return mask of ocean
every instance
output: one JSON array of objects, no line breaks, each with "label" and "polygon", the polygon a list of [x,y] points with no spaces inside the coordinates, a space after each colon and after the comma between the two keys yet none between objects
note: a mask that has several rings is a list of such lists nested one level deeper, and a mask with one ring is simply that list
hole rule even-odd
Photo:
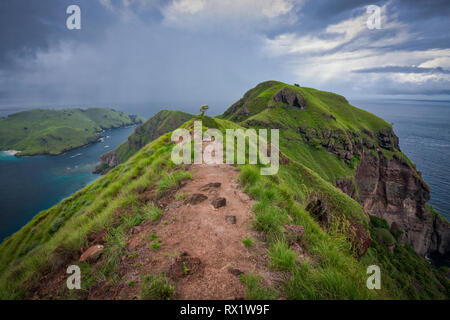
[{"label": "ocean", "polygon": [[44,155],[20,158],[0,152],[0,241],[18,230],[35,216],[39,212],[53,206],[63,199],[97,179],[99,175],[91,173],[98,161],[100,155],[115,148],[127,139],[134,130],[134,126],[122,128],[107,130],[102,133],[103,141],[90,144],[56,156]]},{"label": "ocean", "polygon": [[394,100],[366,101],[354,100],[349,102],[355,106],[368,111],[382,118],[393,125],[394,130],[398,137],[401,150],[415,163],[418,170],[422,172],[423,177],[431,189],[431,199],[428,203],[450,222],[450,105],[450,101]]}]

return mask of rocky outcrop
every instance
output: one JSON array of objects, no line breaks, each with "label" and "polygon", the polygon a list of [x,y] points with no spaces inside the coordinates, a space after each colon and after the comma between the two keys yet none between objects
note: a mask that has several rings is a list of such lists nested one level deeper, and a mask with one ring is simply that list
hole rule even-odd
[{"label": "rocky outcrop", "polygon": [[94,173],[103,174],[110,170],[112,168],[116,166],[120,163],[116,150],[113,150],[101,155],[99,159],[99,163],[96,167],[94,171],[93,170]]},{"label": "rocky outcrop", "polygon": [[217,209],[218,208],[225,206],[226,206],[226,198],[220,197],[216,197],[218,198],[214,198],[211,202],[212,206]]},{"label": "rocky outcrop", "polygon": [[[370,234],[364,225],[359,221],[355,219],[351,219],[347,228],[346,232],[354,250],[360,257],[366,253],[372,242]],[[334,218],[328,205],[321,197],[320,195],[315,195],[311,197],[309,204],[306,206],[306,210],[312,215],[322,228],[327,229],[331,226]]]},{"label": "rocky outcrop", "polygon": [[200,203],[209,198],[206,195],[198,193],[196,193],[192,195],[187,199],[186,199],[184,203],[187,204],[195,205]]},{"label": "rocky outcrop", "polygon": [[[366,212],[384,219],[393,226],[403,231],[399,239],[402,244],[409,243],[417,253],[423,256],[431,254],[449,255],[450,228],[447,222],[428,211],[425,205],[430,198],[430,189],[421,177],[419,172],[405,160],[395,155],[389,160],[380,150],[377,155],[363,149],[361,161],[357,169],[355,178],[361,202]],[[395,147],[396,139],[388,141],[385,134],[379,136],[380,144],[387,148]]]},{"label": "rocky outcrop", "polygon": [[[430,198],[430,190],[413,164],[405,159],[400,152],[398,138],[389,126],[375,133],[368,130],[358,133],[340,130],[305,128],[301,127],[297,129],[303,136],[305,142],[316,147],[322,147],[349,164],[354,155],[361,159],[354,179],[338,179],[334,184],[342,191],[362,204],[366,213],[385,219],[390,225],[402,231],[399,239],[402,244],[409,243],[417,253],[423,256],[430,255],[449,256],[450,250],[450,227],[449,223],[436,214],[432,214],[426,207],[426,203]],[[382,149],[396,153],[389,158]]]},{"label": "rocky outcrop", "polygon": [[79,259],[79,262],[83,262],[88,261],[92,262],[97,260],[101,254],[104,248],[104,246],[102,245],[96,245],[89,248],[84,252],[83,253]]},{"label": "rocky outcrop", "polygon": [[357,188],[354,181],[351,179],[337,179],[336,182],[335,186],[348,195],[353,198],[356,198],[357,194]]},{"label": "rocky outcrop", "polygon": [[273,96],[273,100],[276,102],[280,102],[288,105],[289,106],[304,109],[306,108],[306,99],[299,93],[288,87],[285,87],[278,92]]},{"label": "rocky outcrop", "polygon": [[377,136],[379,145],[382,148],[391,151],[400,150],[399,145],[399,140],[391,128],[386,128],[379,131]]},{"label": "rocky outcrop", "polygon": [[375,148],[372,138],[366,134],[360,134],[355,132],[347,131],[340,129],[328,129],[330,128],[317,129],[309,127],[298,127],[297,129],[299,133],[303,135],[305,142],[312,146],[317,148],[322,147],[326,149],[330,153],[334,154],[346,162],[349,163],[354,156],[360,156],[363,147]]},{"label": "rocky outcrop", "polygon": [[431,236],[431,240],[430,253],[433,256],[442,257],[448,260],[450,259],[450,224],[441,217],[437,215],[433,215],[433,231]]}]

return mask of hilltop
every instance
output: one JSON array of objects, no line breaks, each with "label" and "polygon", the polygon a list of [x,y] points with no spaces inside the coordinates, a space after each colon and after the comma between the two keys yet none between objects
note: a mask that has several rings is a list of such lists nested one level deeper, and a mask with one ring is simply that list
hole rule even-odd
[{"label": "hilltop", "polygon": [[[447,259],[449,251],[449,224],[428,206],[429,189],[412,162],[401,151],[392,126],[376,116],[350,105],[344,97],[331,93],[269,80],[250,90],[220,117],[203,117],[203,129],[214,128],[223,132],[227,129],[280,128],[280,168],[276,175],[260,176],[259,165],[176,165],[169,159],[174,145],[169,131],[139,149],[131,150],[125,160],[96,181],[55,206],[36,215],[34,219],[0,245],[0,298],[57,299],[241,299],[449,299],[448,268],[434,268],[423,257],[432,254]],[[82,290],[67,290],[67,265],[78,264],[82,273]],[[368,290],[366,269],[372,264],[381,268],[381,290]],[[179,126],[192,131],[193,118]]]},{"label": "hilltop", "polygon": [[0,118],[0,150],[18,150],[17,156],[44,154],[56,155],[98,140],[102,130],[143,123],[144,119],[141,117],[133,115],[126,115],[125,113],[106,108],[90,108],[86,109],[63,109],[59,110],[45,109],[35,109],[12,114],[5,118]]}]

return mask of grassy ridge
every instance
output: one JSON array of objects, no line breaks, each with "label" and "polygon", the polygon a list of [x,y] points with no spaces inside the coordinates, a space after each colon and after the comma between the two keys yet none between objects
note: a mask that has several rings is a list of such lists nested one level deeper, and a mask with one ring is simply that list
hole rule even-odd
[{"label": "grassy ridge", "polygon": [[[353,177],[359,160],[356,153],[347,161],[327,151],[321,142],[312,140],[327,130],[334,133],[336,146],[347,145],[357,139],[365,139],[366,143],[379,147],[376,133],[391,126],[367,112],[351,107],[342,96],[311,89],[288,86],[305,97],[308,106],[304,110],[288,108],[272,101],[274,94],[288,85],[277,82],[259,84],[219,118],[203,117],[204,128],[215,128],[221,130],[250,127],[280,128],[280,151],[287,160],[280,167],[278,174],[273,176],[260,176],[258,165],[238,165],[241,172],[239,179],[245,191],[255,200],[253,228],[261,233],[267,244],[268,266],[272,271],[283,275],[282,280],[271,286],[262,282],[259,274],[248,274],[241,277],[247,288],[247,298],[256,299],[448,299],[450,286],[444,270],[435,270],[410,248],[397,243],[398,231],[390,229],[384,220],[368,217],[359,203],[334,186],[336,179]],[[0,245],[0,299],[25,298],[30,288],[46,271],[57,268],[76,258],[80,248],[88,245],[90,235],[105,229],[107,234],[102,266],[98,271],[91,270],[89,264],[82,264],[83,274],[88,274],[84,291],[99,281],[117,281],[114,274],[124,250],[124,235],[133,226],[145,221],[157,219],[163,214],[156,207],[139,201],[139,190],[152,190],[156,197],[164,197],[169,191],[178,188],[183,180],[191,178],[184,166],[175,166],[170,160],[170,153],[174,145],[170,140],[170,132],[144,146],[107,174],[54,207],[40,213],[29,223]],[[171,298],[175,289],[166,280],[149,274],[142,289],[141,298]],[[379,265],[382,270],[382,290],[376,291],[366,288],[366,267],[373,264]],[[303,226],[304,232],[301,241],[301,250],[291,242],[290,226]],[[362,240],[369,237],[373,240],[369,250],[361,250]],[[243,244],[251,249],[253,239],[243,239]],[[180,127],[192,128],[190,119]],[[385,154],[401,154],[398,149]],[[312,206],[319,199],[319,210]],[[60,298],[66,298],[62,287]]]},{"label": "grassy ridge", "polygon": [[78,109],[65,109],[59,110],[37,109],[16,113],[4,118],[0,118],[0,150],[17,150],[21,152],[17,155],[59,154],[65,151],[93,142],[99,138],[99,131],[129,125],[141,123],[144,119],[140,117],[126,115],[125,113],[106,108],[91,108],[86,110]]},{"label": "grassy ridge", "polygon": [[[154,185],[158,186],[158,191],[162,193],[166,190],[177,186],[181,180],[190,178],[188,174],[181,171],[174,176],[166,173],[174,166],[169,160],[171,147],[167,142],[167,136],[163,136],[145,147],[126,163],[115,168],[90,185],[77,192],[57,205],[40,213],[30,222],[9,238],[5,239],[0,246],[0,299],[15,299],[24,297],[28,288],[40,275],[49,270],[56,270],[83,246],[87,245],[89,235],[106,228],[108,234],[105,249],[107,258],[104,266],[101,271],[104,278],[112,275],[124,246],[122,240],[126,231],[139,221],[157,218],[159,214],[152,208],[140,205],[136,202],[137,190]],[[133,207],[134,216],[119,214],[129,206]]]},{"label": "grassy ridge", "polygon": [[144,146],[148,143],[154,140],[160,136],[179,127],[184,123],[194,117],[193,115],[180,111],[162,110],[140,126],[136,128],[135,132],[131,134],[127,141],[120,145],[116,150],[120,163],[124,162]]}]

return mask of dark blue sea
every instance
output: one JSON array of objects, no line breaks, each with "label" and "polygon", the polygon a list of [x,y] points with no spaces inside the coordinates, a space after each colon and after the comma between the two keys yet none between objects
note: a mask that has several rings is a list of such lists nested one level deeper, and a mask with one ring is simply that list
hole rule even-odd
[{"label": "dark blue sea", "polygon": [[103,141],[90,144],[56,156],[36,156],[19,158],[0,152],[0,242],[5,238],[18,230],[35,216],[39,212],[56,204],[64,198],[87,185],[99,177],[98,175],[91,173],[95,167],[100,155],[116,147],[126,140],[134,130],[134,126],[110,130],[102,132]]},{"label": "dark blue sea", "polygon": [[418,170],[422,172],[423,178],[431,188],[431,199],[429,203],[443,216],[450,222],[450,101],[391,100],[377,101],[365,101],[355,100],[350,102],[355,106],[366,110],[393,124],[393,128],[399,139],[401,149],[416,165]]}]

